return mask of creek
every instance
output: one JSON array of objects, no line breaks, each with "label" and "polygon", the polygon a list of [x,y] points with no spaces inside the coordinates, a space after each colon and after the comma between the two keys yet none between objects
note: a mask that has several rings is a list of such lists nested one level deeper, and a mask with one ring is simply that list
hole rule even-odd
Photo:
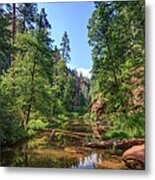
[{"label": "creek", "polygon": [[73,120],[67,125],[65,129],[61,129],[55,128],[53,133],[51,136],[51,128],[48,130],[39,132],[36,136],[31,139],[23,141],[17,144],[12,147],[6,147],[2,149],[1,156],[2,154],[1,161],[1,166],[22,167],[40,167],[61,168],[65,168],[98,169],[127,169],[123,163],[120,155],[116,154],[111,150],[107,150],[84,147],[84,143],[95,140],[93,136],[93,133],[90,126],[83,120]]}]

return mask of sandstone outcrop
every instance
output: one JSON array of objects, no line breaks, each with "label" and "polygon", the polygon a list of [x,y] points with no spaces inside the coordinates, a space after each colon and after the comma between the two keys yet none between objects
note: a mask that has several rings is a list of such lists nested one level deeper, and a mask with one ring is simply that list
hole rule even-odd
[{"label": "sandstone outcrop", "polygon": [[133,169],[140,170],[145,169],[145,148],[144,144],[142,145],[134,146],[131,148],[125,151],[122,156],[123,160],[125,163],[125,165],[131,169]]}]

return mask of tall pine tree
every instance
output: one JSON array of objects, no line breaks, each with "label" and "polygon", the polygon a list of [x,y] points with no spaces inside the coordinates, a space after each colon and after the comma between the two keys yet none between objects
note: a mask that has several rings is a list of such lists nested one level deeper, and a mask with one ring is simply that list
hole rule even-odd
[{"label": "tall pine tree", "polygon": [[26,32],[31,29],[34,29],[35,28],[35,24],[36,22],[38,9],[37,7],[37,3],[20,3],[19,5],[18,3],[17,10],[17,27],[19,32]]},{"label": "tall pine tree", "polygon": [[68,63],[69,62],[71,58],[70,59],[70,54],[69,54],[71,50],[70,47],[70,43],[67,32],[65,30],[63,37],[62,36],[62,41],[60,45],[61,47],[61,51],[62,59],[66,62],[64,63]]}]

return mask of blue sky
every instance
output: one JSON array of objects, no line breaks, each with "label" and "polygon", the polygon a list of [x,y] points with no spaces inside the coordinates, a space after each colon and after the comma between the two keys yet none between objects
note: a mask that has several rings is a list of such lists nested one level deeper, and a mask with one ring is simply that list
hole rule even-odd
[{"label": "blue sky", "polygon": [[91,54],[91,49],[88,44],[88,34],[87,27],[88,21],[94,9],[94,5],[93,2],[76,2],[72,3],[67,2],[69,3],[38,3],[39,12],[42,7],[44,7],[48,16],[47,16],[49,21],[52,26],[52,37],[54,40],[54,45],[58,45],[59,47],[64,31],[67,31],[70,40],[71,54],[70,52],[71,58],[71,62],[67,65],[73,68],[77,68],[78,70],[83,72],[83,74],[87,74],[89,69],[90,70],[92,65]]}]

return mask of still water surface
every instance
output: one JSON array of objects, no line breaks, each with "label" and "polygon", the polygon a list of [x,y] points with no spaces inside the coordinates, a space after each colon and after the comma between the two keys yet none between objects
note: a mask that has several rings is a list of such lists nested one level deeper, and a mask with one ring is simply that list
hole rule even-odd
[{"label": "still water surface", "polygon": [[24,141],[10,148],[6,148],[2,149],[2,153],[1,164],[2,166],[25,167],[39,167],[62,168],[77,168],[86,169],[84,168],[93,169],[126,169],[122,161],[120,156],[113,154],[108,150],[89,148],[84,146],[83,144],[93,139],[92,134],[91,128],[83,122],[79,122],[70,123],[70,126],[68,126],[67,130],[60,129],[56,129],[53,135],[51,137],[51,130],[39,133],[37,136],[29,140]]}]

